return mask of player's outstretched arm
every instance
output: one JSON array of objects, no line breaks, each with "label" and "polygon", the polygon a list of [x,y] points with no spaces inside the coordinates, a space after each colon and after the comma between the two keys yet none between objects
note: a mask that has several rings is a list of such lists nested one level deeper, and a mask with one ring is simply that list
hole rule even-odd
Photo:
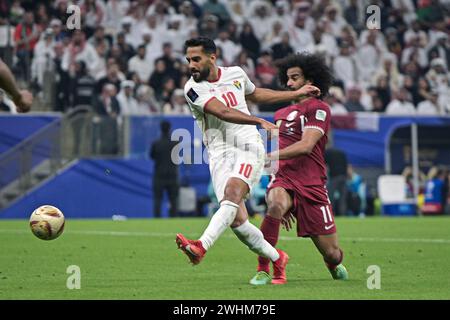
[{"label": "player's outstretched arm", "polygon": [[218,100],[218,99],[214,98],[210,100],[204,108],[204,112],[211,114],[224,121],[238,124],[259,125],[266,130],[276,130],[279,128],[272,123],[265,120],[252,115],[248,115],[238,110],[228,107]]},{"label": "player's outstretched arm", "polygon": [[8,93],[11,97],[17,108],[17,112],[28,112],[31,106],[33,98],[31,93],[26,90],[21,90],[19,89],[11,72],[7,65],[0,60],[0,87]]},{"label": "player's outstretched arm", "polygon": [[267,159],[272,160],[285,160],[295,158],[303,155],[307,155],[311,153],[317,143],[323,135],[322,132],[314,128],[307,128],[303,133],[301,140],[293,144],[292,144],[285,148],[271,153],[267,155]]},{"label": "player's outstretched arm", "polygon": [[312,85],[304,85],[303,87],[297,90],[293,91],[279,91],[263,88],[256,88],[252,94],[246,96],[246,100],[247,99],[255,103],[261,103],[268,104],[293,101],[306,96],[317,97],[321,95],[320,89]]}]

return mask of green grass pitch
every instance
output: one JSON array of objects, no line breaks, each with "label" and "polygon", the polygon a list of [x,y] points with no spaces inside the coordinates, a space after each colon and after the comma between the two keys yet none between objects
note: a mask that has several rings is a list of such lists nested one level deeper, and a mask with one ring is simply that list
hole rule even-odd
[{"label": "green grass pitch", "polygon": [[[33,236],[26,220],[0,220],[0,299],[183,299],[381,299],[450,299],[450,217],[421,217],[415,218],[338,218],[336,222],[342,247],[345,253],[344,263],[349,271],[350,280],[346,282],[333,281],[325,267],[320,256],[309,239],[298,239],[293,232],[282,231],[278,247],[286,250],[291,258],[287,268],[288,284],[283,286],[253,287],[247,283],[254,274],[256,266],[256,256],[250,251],[228,230],[210,251],[200,265],[194,267],[188,264],[188,259],[176,247],[174,240],[178,231],[189,237],[197,238],[208,222],[207,218],[187,219],[156,219],[119,221],[97,220],[67,220],[64,234],[54,241],[43,241]],[[81,289],[68,290],[65,284],[70,274],[66,273],[69,265],[78,265],[81,271]],[[380,266],[381,273],[381,289],[368,290],[367,285],[367,268],[372,265]],[[252,221],[259,226],[261,219]]]}]

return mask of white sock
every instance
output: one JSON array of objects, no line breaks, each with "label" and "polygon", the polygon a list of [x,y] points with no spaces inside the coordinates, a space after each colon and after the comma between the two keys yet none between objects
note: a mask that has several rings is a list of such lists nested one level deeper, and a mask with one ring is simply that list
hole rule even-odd
[{"label": "white sock", "polygon": [[260,256],[271,259],[273,261],[278,260],[279,254],[275,248],[269,243],[265,240],[263,235],[261,231],[247,220],[243,224],[238,227],[232,229],[233,231],[242,242],[248,246],[250,250],[251,250]]},{"label": "white sock", "polygon": [[210,221],[208,226],[199,240],[201,241],[204,249],[208,250],[220,236],[233,222],[236,216],[239,205],[227,200],[221,202],[219,210],[215,213]]}]

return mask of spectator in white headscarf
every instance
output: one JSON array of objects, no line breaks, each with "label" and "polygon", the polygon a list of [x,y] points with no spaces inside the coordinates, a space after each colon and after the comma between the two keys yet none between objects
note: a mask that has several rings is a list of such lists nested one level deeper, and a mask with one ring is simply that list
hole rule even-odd
[{"label": "spectator in white headscarf", "polygon": [[391,115],[403,116],[406,115],[416,115],[416,110],[414,106],[411,102],[411,96],[405,88],[401,88],[394,93],[394,98],[388,105],[386,109],[386,114]]},{"label": "spectator in white headscarf", "polygon": [[248,18],[249,23],[251,24],[255,35],[259,41],[262,41],[265,35],[271,31],[273,18],[271,11],[271,4],[265,1],[257,0],[252,2],[249,10],[250,14]]},{"label": "spectator in white headscarf", "polygon": [[121,89],[118,95],[117,94],[117,99],[119,103],[122,115],[128,115],[139,114],[139,110],[137,101],[134,97],[134,89],[135,85],[133,81],[129,80],[124,80],[121,84]]},{"label": "spectator in white headscarf", "polygon": [[444,115],[446,114],[446,110],[441,105],[439,101],[439,94],[437,90],[431,90],[428,95],[427,99],[419,103],[417,107],[417,114],[422,115]]}]

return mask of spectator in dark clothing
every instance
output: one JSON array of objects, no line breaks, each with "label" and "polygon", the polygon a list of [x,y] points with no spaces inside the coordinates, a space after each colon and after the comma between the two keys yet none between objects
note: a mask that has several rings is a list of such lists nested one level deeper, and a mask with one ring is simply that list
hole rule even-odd
[{"label": "spectator in dark clothing", "polygon": [[161,91],[163,87],[163,79],[164,79],[169,76],[168,75],[166,64],[164,60],[165,59],[156,59],[155,62],[155,68],[149,79],[149,85],[153,88],[156,93]]},{"label": "spectator in dark clothing", "polygon": [[173,93],[176,88],[174,79],[173,79],[169,77],[165,77],[162,81],[163,85],[161,90],[157,91],[155,95],[156,99],[163,105],[171,102],[171,100]]},{"label": "spectator in dark clothing", "polygon": [[361,91],[358,87],[354,86],[355,87],[350,87],[348,90],[347,99],[346,103],[344,105],[348,111],[349,112],[361,112],[365,111],[365,109],[363,105],[362,105],[360,101],[361,97]]},{"label": "spectator in dark clothing", "polygon": [[162,121],[160,125],[161,131],[161,137],[152,144],[150,152],[150,157],[154,162],[153,188],[154,196],[154,217],[161,217],[161,199],[162,201],[164,191],[167,191],[170,204],[169,217],[173,217],[177,216],[179,187],[178,168],[171,158],[172,150],[178,142],[170,140],[170,123],[166,121]]},{"label": "spectator in dark clothing", "polygon": [[226,30],[228,31],[229,35],[229,39],[235,43],[236,44],[240,43],[239,42],[239,40],[238,25],[234,22],[232,21],[227,25]]},{"label": "spectator in dark clothing", "polygon": [[71,91],[72,95],[72,106],[75,107],[78,105],[91,105],[95,90],[96,82],[94,78],[87,73],[86,65],[82,60],[75,62],[75,72],[74,77],[72,80],[72,86]]},{"label": "spectator in dark clothing", "polygon": [[383,103],[383,101],[378,93],[376,88],[374,87],[368,87],[367,92],[370,97],[372,105],[372,109],[369,111],[374,112],[384,112],[386,107]]},{"label": "spectator in dark clothing", "polygon": [[274,61],[285,57],[291,54],[295,52],[290,44],[290,40],[289,33],[285,31],[282,35],[281,41],[277,43],[276,43],[271,47],[272,55]]},{"label": "spectator in dark clothing", "polygon": [[348,23],[352,26],[355,31],[359,33],[362,27],[361,19],[360,14],[360,8],[358,4],[358,0],[350,0],[349,6],[345,8],[344,16],[347,22]]},{"label": "spectator in dark clothing", "polygon": [[171,43],[168,42],[163,44],[163,55],[156,60],[160,59],[164,61],[166,66],[166,74],[170,77],[174,79],[177,86],[179,85],[179,81],[181,77],[181,73],[180,70],[181,64],[180,60],[174,57]]},{"label": "spectator in dark clothing", "polygon": [[419,88],[418,79],[414,79],[410,76],[405,76],[403,81],[404,83],[404,88],[411,94],[412,102],[416,107],[420,102],[425,100],[420,94],[419,92]]},{"label": "spectator in dark clothing", "polygon": [[332,204],[335,215],[346,215],[347,211],[347,171],[348,163],[346,154],[342,151],[336,148],[328,148],[325,153],[325,160],[327,164],[328,168],[328,173],[329,177],[328,186],[330,200]]},{"label": "spectator in dark clothing", "polygon": [[117,91],[114,85],[110,83],[106,83],[103,88],[101,95],[95,99],[93,105],[95,113],[99,116],[94,120],[96,125],[94,131],[94,151],[101,154],[113,155],[117,154],[119,150],[118,139],[118,126],[117,119],[120,113],[120,106],[116,96]]},{"label": "spectator in dark clothing", "polygon": [[116,92],[120,91],[120,88],[121,80],[119,76],[119,67],[117,63],[113,63],[107,67],[107,75],[104,77],[98,80],[96,90],[97,94],[98,93],[102,92],[103,88],[104,88],[105,84],[113,84],[116,88]]},{"label": "spectator in dark clothing", "polygon": [[94,103],[94,110],[98,115],[112,117],[112,118],[117,117],[120,113],[120,107],[117,99],[116,98],[116,89],[114,85],[108,83],[103,86],[101,95],[98,97]]},{"label": "spectator in dark clothing", "polygon": [[129,53],[124,53],[120,46],[116,45],[112,45],[110,50],[108,52],[108,59],[114,59],[117,64],[119,65],[119,69],[122,70],[127,70],[129,58],[127,58],[128,54]]},{"label": "spectator in dark clothing", "polygon": [[[94,78],[88,74],[85,62],[80,60],[75,62],[75,69],[73,74],[71,75],[69,92],[70,102],[70,107],[73,108],[83,105],[91,108],[94,95],[96,82]],[[74,155],[79,156],[80,154],[80,148],[82,140],[82,132],[86,125],[86,118],[79,116],[74,116],[70,122],[71,127],[73,131],[74,137],[73,151]],[[80,111],[78,110],[74,112]]]},{"label": "spectator in dark clothing", "polygon": [[243,28],[241,33],[240,36],[240,42],[242,46],[242,48],[246,50],[250,58],[252,58],[255,64],[256,64],[258,58],[260,53],[261,47],[261,45],[259,41],[255,35],[252,27],[250,23],[247,22],[243,24]]},{"label": "spectator in dark clothing", "polygon": [[55,44],[55,56],[54,60],[55,70],[58,76],[56,78],[56,84],[54,92],[55,96],[55,111],[63,112],[67,110],[70,106],[70,79],[69,72],[65,71],[62,67],[62,59],[64,52],[64,47],[62,42]]},{"label": "spectator in dark clothing", "polygon": [[376,86],[374,88],[376,91],[379,98],[382,102],[382,108],[381,112],[384,112],[388,104],[390,103],[391,99],[391,89],[390,89],[388,80],[386,76],[380,76],[377,80]]}]

